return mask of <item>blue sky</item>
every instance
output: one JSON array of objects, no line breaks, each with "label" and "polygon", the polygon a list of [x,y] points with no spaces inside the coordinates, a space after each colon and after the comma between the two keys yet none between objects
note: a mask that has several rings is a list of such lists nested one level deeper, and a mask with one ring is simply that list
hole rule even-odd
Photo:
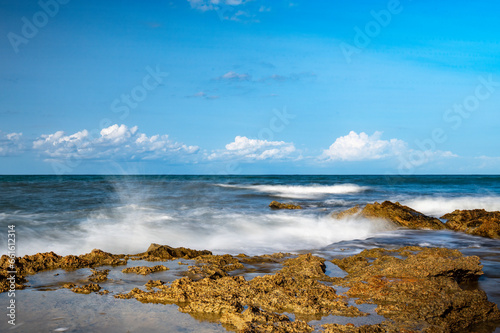
[{"label": "blue sky", "polygon": [[39,1],[0,1],[0,174],[185,173],[218,174],[236,173],[357,174],[497,173],[500,169],[500,38],[499,3],[492,1],[330,1],[247,1],[241,0],[111,1],[43,0]]}]

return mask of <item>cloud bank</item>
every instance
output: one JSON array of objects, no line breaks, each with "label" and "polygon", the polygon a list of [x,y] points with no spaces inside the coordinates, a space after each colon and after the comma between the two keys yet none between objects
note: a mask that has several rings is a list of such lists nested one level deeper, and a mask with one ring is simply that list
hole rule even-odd
[{"label": "cloud bank", "polygon": [[63,131],[58,131],[52,134],[43,135],[33,142],[33,149],[40,152],[42,155],[54,160],[75,159],[85,159],[108,160],[114,159],[121,160],[165,160],[183,155],[190,155],[198,152],[199,147],[195,146],[188,146],[184,144],[175,142],[169,139],[168,135],[154,135],[149,137],[145,134],[138,131],[138,127],[136,126],[130,128],[125,125],[120,125],[116,124],[102,129],[97,135],[93,135],[87,130],[83,130],[67,136]]}]

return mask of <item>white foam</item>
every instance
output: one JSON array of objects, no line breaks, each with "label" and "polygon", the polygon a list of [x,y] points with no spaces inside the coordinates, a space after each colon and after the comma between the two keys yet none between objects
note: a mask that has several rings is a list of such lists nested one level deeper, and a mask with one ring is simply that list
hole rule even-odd
[{"label": "white foam", "polygon": [[217,184],[218,186],[225,187],[247,189],[263,193],[267,193],[275,196],[298,199],[310,199],[319,198],[329,194],[352,194],[362,192],[367,190],[370,188],[363,186],[361,186],[354,184],[318,185],[246,185],[248,186],[240,185]]},{"label": "white foam", "polygon": [[469,196],[465,196],[452,198],[440,197],[419,197],[412,199],[401,201],[401,203],[427,215],[439,217],[447,213],[450,213],[456,210],[484,209],[488,211],[500,211],[500,197],[494,196],[485,196],[481,197]]},{"label": "white foam", "polygon": [[231,253],[262,254],[283,251],[287,252],[305,249],[320,248],[342,240],[364,239],[380,232],[390,230],[392,226],[383,221],[377,221],[359,218],[336,220],[328,216],[320,216],[302,212],[269,212],[253,215],[222,211],[204,207],[181,212],[176,216],[169,216],[166,220],[163,212],[131,209],[128,215],[123,213],[123,207],[120,207],[120,214],[116,214],[116,210],[109,212],[100,211],[89,216],[88,220],[81,224],[79,230],[72,233],[55,233],[53,239],[38,239],[36,234],[28,235],[29,249],[20,249],[21,254],[32,254],[38,252],[53,251],[61,255],[86,253],[97,247],[107,252],[132,254],[145,251],[150,243],[165,244],[176,247],[182,246],[197,249],[206,249],[219,253]]}]

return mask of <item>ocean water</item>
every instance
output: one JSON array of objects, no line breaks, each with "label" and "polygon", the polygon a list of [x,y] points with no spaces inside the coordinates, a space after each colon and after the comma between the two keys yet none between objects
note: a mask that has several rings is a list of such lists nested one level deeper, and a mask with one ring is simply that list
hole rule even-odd
[{"label": "ocean water", "polygon": [[[294,253],[311,252],[328,260],[358,253],[363,250],[376,247],[393,248],[409,245],[447,247],[461,250],[465,255],[479,255],[485,274],[478,280],[478,287],[485,291],[490,301],[500,305],[500,241],[445,230],[441,231],[399,229],[383,221],[354,218],[338,221],[331,218],[331,213],[360,205],[387,200],[398,201],[426,214],[439,217],[456,209],[473,209],[500,210],[500,176],[418,176],[408,177],[366,176],[63,176],[0,176],[0,228],[0,254],[7,253],[7,225],[16,225],[17,256],[52,251],[62,255],[87,253],[96,247],[109,252],[130,254],[142,252],[152,243],[211,250],[215,253],[223,253],[256,255],[281,251]],[[72,272],[48,271],[29,277],[31,287],[18,291],[20,331],[122,332],[127,331],[163,332],[167,326],[169,332],[225,332],[220,324],[199,320],[178,312],[175,305],[143,304],[134,300],[115,300],[112,295],[79,295],[59,286],[64,282],[82,280],[89,274],[88,268]],[[145,281],[132,281],[117,268],[108,267],[112,270],[111,279],[103,286],[114,293],[129,290]],[[320,319],[361,324],[382,321],[371,309],[369,317]],[[270,210],[268,206],[272,200],[301,204],[304,210]],[[172,269],[155,277],[170,281],[181,276],[177,270],[187,268],[170,261]],[[339,267],[329,264],[327,273],[341,274]],[[8,304],[7,293],[0,295],[0,304]],[[6,321],[0,321],[0,331],[8,329]],[[490,327],[483,332],[500,332]],[[147,279],[151,277],[131,277],[135,279]],[[264,274],[265,269],[254,274]]]},{"label": "ocean water", "polygon": [[[333,212],[359,205],[387,200],[398,201],[426,214],[439,217],[456,209],[473,209],[500,210],[500,176],[414,176],[410,177],[368,176],[62,176],[0,176],[0,224],[6,228],[0,235],[1,244],[6,244],[7,225],[16,225],[17,237],[17,255],[53,251],[61,255],[86,253],[96,248],[115,253],[137,253],[146,250],[150,243],[156,243],[210,250],[216,253],[233,253],[259,254],[283,251],[292,252],[333,248],[340,242],[360,242],[379,237],[390,239],[389,243],[407,245],[405,233],[384,222],[362,219],[335,221],[328,216]],[[441,246],[456,247],[480,246],[490,241],[482,238],[466,236],[467,241],[457,241],[465,235],[448,232],[437,241]],[[295,211],[273,211],[267,207],[271,200],[299,203],[305,210]],[[429,236],[410,231],[413,243],[430,244]],[[7,247],[2,246],[0,253],[7,253]]]}]

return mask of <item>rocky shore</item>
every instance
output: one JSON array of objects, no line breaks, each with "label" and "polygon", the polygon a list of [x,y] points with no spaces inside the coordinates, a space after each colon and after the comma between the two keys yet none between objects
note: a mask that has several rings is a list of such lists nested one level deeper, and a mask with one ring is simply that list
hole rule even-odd
[{"label": "rocky shore", "polygon": [[[59,287],[66,288],[77,294],[98,294],[122,303],[124,299],[134,299],[143,303],[173,304],[197,320],[221,323],[226,330],[241,332],[455,332],[477,331],[492,332],[500,323],[500,312],[496,304],[489,301],[485,292],[478,288],[477,282],[484,271],[478,256],[463,256],[459,250],[410,246],[393,249],[376,248],[329,260],[310,253],[297,254],[279,253],[259,256],[235,255],[214,255],[211,251],[171,247],[167,245],[152,244],[145,252],[136,254],[113,254],[98,250],[82,255],[61,256],[51,252],[15,257],[16,281],[9,280],[11,259],[5,255],[0,258],[0,292],[5,292],[13,287],[17,290],[28,287],[30,276],[44,271],[60,269],[71,271],[86,269],[91,273],[83,280],[66,282]],[[383,219],[401,228],[443,230],[452,230],[490,238],[499,238],[500,213],[481,210],[458,210],[438,218],[430,217],[401,204],[385,201],[332,214],[333,219],[347,219],[357,216],[370,219]],[[113,274],[144,275],[148,281],[122,292],[110,290]],[[167,272],[176,264],[183,268],[176,278],[165,281],[156,277]],[[276,203],[274,209],[297,209],[292,205]],[[317,322],[331,317],[330,324]],[[345,318],[342,325],[335,318]],[[367,311],[365,306],[370,306],[375,310]],[[334,273],[326,267],[334,267]],[[376,320],[368,320],[376,315]]]}]

